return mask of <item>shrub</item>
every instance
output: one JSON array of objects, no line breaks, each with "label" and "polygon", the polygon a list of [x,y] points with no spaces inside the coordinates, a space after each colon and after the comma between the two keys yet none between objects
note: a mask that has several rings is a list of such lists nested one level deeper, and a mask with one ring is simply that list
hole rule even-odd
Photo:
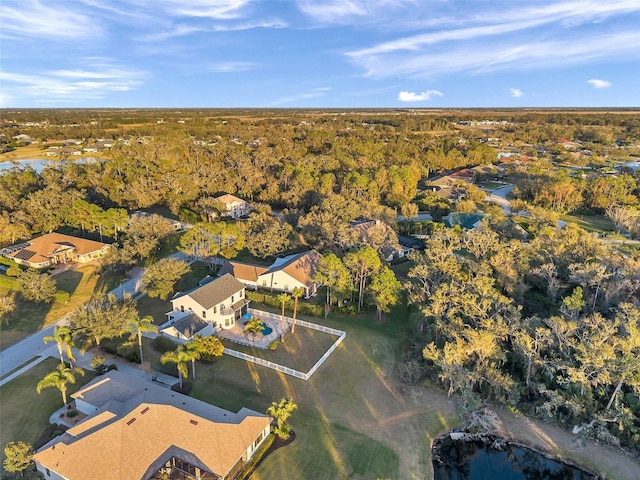
[{"label": "shrub", "polygon": [[22,271],[18,265],[15,264],[10,266],[6,273],[7,276],[12,277],[19,277]]},{"label": "shrub", "polygon": [[110,364],[107,368],[107,372],[110,371],[114,370],[118,370],[118,368],[116,364]]},{"label": "shrub", "polygon": [[[276,296],[264,293],[250,291],[246,291],[246,298],[251,301],[282,309],[282,305]],[[323,306],[304,302],[299,302],[298,307],[298,311],[299,313],[317,317],[323,317]],[[286,315],[291,316],[291,305],[288,305]]]},{"label": "shrub", "polygon": [[77,416],[78,415],[78,411],[76,410],[71,410],[65,415],[69,418],[73,418]]},{"label": "shrub", "polygon": [[62,290],[57,290],[54,296],[54,302],[62,304],[65,304],[69,302],[70,296],[69,292]]},{"label": "shrub", "polygon": [[108,367],[106,364],[105,358],[101,355],[97,355],[92,358],[90,365],[92,369],[95,371],[98,376],[102,375],[107,371]]},{"label": "shrub", "polygon": [[129,343],[121,344],[117,349],[117,354],[125,359],[134,363],[140,363],[140,355],[139,350],[137,345]]},{"label": "shrub", "polygon": [[324,313],[324,309],[323,305],[319,305],[315,304],[298,302],[298,309],[299,313],[317,317],[322,317]]},{"label": "shrub", "polygon": [[175,350],[176,344],[169,338],[165,336],[159,335],[152,341],[152,346],[155,351],[159,353],[163,353]]}]

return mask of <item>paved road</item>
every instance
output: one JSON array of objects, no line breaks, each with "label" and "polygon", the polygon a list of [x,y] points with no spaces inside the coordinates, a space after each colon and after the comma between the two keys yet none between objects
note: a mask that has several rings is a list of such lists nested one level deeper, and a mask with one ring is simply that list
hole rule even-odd
[{"label": "paved road", "polygon": [[507,185],[494,190],[493,190],[489,196],[488,195],[488,200],[495,203],[499,205],[507,215],[511,214],[510,202],[505,198],[513,189],[515,185]]},{"label": "paved road", "polygon": [[45,344],[42,338],[53,335],[54,328],[58,325],[63,325],[67,323],[67,317],[64,317],[55,323],[37,332],[8,348],[0,352],[0,376],[2,376],[28,361],[34,357],[39,356],[46,358],[52,354],[58,356],[57,348],[54,343]]},{"label": "paved road", "polygon": [[[33,359],[33,362],[20,369],[19,374],[27,370],[49,356],[59,357],[55,342],[45,344],[42,339],[47,336],[53,335],[54,326],[67,324],[67,315],[53,324],[35,333],[12,346],[0,352],[0,377]],[[135,296],[142,287],[142,283],[141,278],[146,269],[137,269],[133,277],[110,292],[115,294],[119,299],[126,293]],[[183,253],[179,252],[169,257],[187,261],[188,259]],[[0,381],[0,386],[18,375],[12,375]],[[41,357],[36,361],[33,357]]]}]

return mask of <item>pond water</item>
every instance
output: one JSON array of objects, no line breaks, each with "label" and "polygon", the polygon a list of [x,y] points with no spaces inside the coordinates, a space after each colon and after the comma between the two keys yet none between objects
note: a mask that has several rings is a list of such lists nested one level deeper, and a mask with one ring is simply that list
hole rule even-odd
[{"label": "pond water", "polygon": [[593,480],[593,475],[560,461],[551,459],[533,450],[511,444],[506,444],[504,450],[499,451],[486,446],[481,442],[454,441],[447,437],[434,445],[434,458],[433,463],[435,480]]},{"label": "pond water", "polygon": [[[98,161],[103,161],[105,160],[94,157],[82,157],[82,158],[63,160],[63,161],[48,159],[30,159],[14,160],[21,167],[32,167],[37,173],[41,173],[45,168],[62,164],[69,162],[80,163],[92,163]],[[9,161],[2,161],[0,164],[0,173],[6,170],[10,170],[14,168],[13,162]]]}]

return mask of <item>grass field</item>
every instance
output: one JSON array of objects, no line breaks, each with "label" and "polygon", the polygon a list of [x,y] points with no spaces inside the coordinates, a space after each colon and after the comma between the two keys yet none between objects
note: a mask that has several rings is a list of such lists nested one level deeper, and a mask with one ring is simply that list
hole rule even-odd
[{"label": "grass field", "polygon": [[561,215],[559,220],[575,223],[582,228],[591,232],[606,233],[615,231],[615,226],[611,220],[604,216],[594,214],[590,215],[584,214],[586,215]]},{"label": "grass field", "polygon": [[[49,417],[62,406],[62,397],[60,391],[54,387],[43,390],[39,396],[36,392],[36,385],[46,374],[54,370],[60,362],[55,359],[51,358],[44,361],[19,377],[0,387],[0,402],[2,406],[0,410],[0,444],[3,448],[8,442],[21,440],[30,443],[34,448],[49,424]],[[93,374],[88,372],[83,376],[76,375],[76,385],[69,385],[68,395],[76,391],[93,378]],[[4,453],[1,457],[4,461]]]},{"label": "grass field", "polygon": [[[191,396],[236,411],[245,406],[264,413],[271,402],[290,395],[299,406],[289,422],[297,435],[296,441],[270,455],[253,474],[252,480],[261,480],[274,478],[309,479],[431,478],[430,442],[439,433],[459,423],[452,403],[442,393],[410,388],[402,394],[402,387],[396,383],[394,373],[396,362],[400,355],[408,323],[406,309],[399,308],[382,324],[375,323],[371,314],[358,319],[334,316],[325,321],[315,318],[302,318],[347,331],[346,339],[308,382],[303,381],[229,356],[223,356],[212,363],[198,362]],[[175,365],[159,365],[159,356],[146,341],[145,357],[158,370],[175,375]],[[291,340],[302,328],[286,340],[285,349],[304,349],[303,345]]]},{"label": "grass field", "polygon": [[[0,327],[0,349],[4,349],[40,329],[56,321],[90,299],[95,292],[107,291],[114,287],[117,279],[106,275],[98,275],[96,265],[82,265],[54,276],[58,290],[63,290],[70,293],[69,301],[63,304],[59,303],[48,304],[36,303],[24,300],[19,294],[16,299],[17,308],[10,317],[9,324],[3,323]],[[0,282],[0,295],[7,295],[11,289],[15,289],[15,280],[0,274],[3,281]]]}]

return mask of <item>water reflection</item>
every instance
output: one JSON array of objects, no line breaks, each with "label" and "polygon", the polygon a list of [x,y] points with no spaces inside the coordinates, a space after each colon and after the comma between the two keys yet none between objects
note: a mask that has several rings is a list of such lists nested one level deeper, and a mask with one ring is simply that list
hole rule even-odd
[{"label": "water reflection", "polygon": [[17,165],[17,168],[23,168],[30,167],[34,169],[37,173],[41,173],[46,168],[54,168],[69,162],[82,164],[93,163],[100,161],[104,161],[105,159],[94,157],[81,157],[83,158],[70,159],[59,161],[61,160],[43,159],[26,159],[10,161],[4,161],[0,162],[0,173],[7,170],[13,170]]},{"label": "water reflection", "polygon": [[492,480],[496,479],[505,480],[592,480],[594,476],[579,469],[557,460],[550,459],[530,449],[509,444],[505,444],[505,449],[500,451],[489,448],[481,442],[472,442],[456,441],[446,438],[437,443],[434,449],[434,480]]}]

